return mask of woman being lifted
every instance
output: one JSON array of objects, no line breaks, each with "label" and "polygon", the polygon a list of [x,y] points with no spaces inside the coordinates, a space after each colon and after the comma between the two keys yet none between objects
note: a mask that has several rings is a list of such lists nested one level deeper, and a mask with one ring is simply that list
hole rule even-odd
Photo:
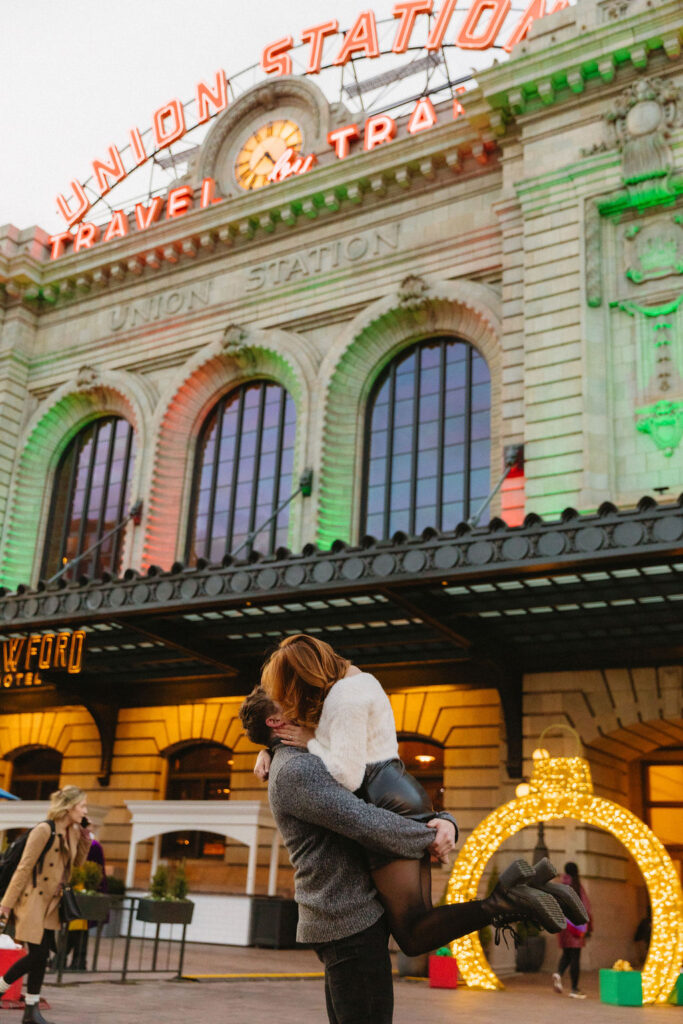
[{"label": "woman being lifted", "polygon": [[[265,662],[260,685],[280,709],[282,718],[274,731],[283,744],[302,747],[321,758],[330,774],[342,785],[370,803],[426,823],[436,816],[424,788],[407,772],[398,755],[398,745],[392,709],[386,693],[373,675],[359,670],[326,643],[303,633],[285,638]],[[434,907],[431,900],[431,867],[428,853],[422,860],[389,860],[368,852],[370,870],[377,893],[384,906],[392,934],[406,955],[419,955],[492,923],[497,928],[525,917],[554,933],[566,925],[557,903],[567,913],[579,913],[568,887],[548,882],[555,872],[549,864],[542,877],[523,860],[516,860],[503,872],[495,889],[487,899]],[[267,778],[270,755],[261,751],[255,770],[258,777]]]}]

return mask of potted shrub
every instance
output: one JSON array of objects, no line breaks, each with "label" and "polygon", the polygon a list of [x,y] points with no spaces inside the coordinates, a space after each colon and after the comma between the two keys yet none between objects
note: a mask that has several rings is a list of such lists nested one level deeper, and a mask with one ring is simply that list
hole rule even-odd
[{"label": "potted shrub", "polygon": [[163,865],[158,866],[153,877],[148,896],[141,899],[138,906],[137,920],[158,924],[191,924],[195,904],[187,898],[187,883],[184,862],[177,867],[172,881],[169,877],[168,869]]},{"label": "potted shrub", "polygon": [[115,937],[120,935],[122,931],[123,909],[123,900],[126,890],[123,880],[113,875],[107,875],[107,894],[110,901],[110,912],[108,920],[104,926],[102,932],[102,936],[107,937]]},{"label": "potted shrub", "polygon": [[535,972],[541,969],[545,954],[546,938],[540,932],[539,928],[534,924],[522,921],[514,927],[521,941],[516,950],[515,958],[516,970],[522,972]]},{"label": "potted shrub", "polygon": [[72,873],[71,884],[77,891],[77,899],[84,919],[98,923],[106,920],[110,909],[111,902],[108,894],[97,891],[102,881],[102,869],[100,865],[94,862],[86,861],[82,866],[75,868]]}]

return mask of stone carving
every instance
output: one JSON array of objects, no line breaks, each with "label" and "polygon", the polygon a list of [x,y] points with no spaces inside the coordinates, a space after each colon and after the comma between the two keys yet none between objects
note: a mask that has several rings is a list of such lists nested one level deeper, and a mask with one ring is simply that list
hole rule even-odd
[{"label": "stone carving", "polygon": [[629,226],[624,232],[624,239],[627,244],[627,262],[626,277],[636,284],[673,275],[683,274],[683,216],[678,215],[655,218],[645,226],[636,223]]},{"label": "stone carving", "polygon": [[99,371],[95,368],[88,365],[83,365],[78,371],[76,379],[76,384],[79,389],[86,389],[94,387],[99,382]]},{"label": "stone carving", "polygon": [[588,306],[597,307],[601,305],[602,299],[602,231],[598,202],[589,200],[586,205],[585,212],[586,293]]},{"label": "stone carving", "polygon": [[651,436],[657,448],[663,452],[665,456],[671,457],[683,438],[683,401],[661,401],[647,407],[636,410],[637,420],[636,426],[638,430]]},{"label": "stone carving", "polygon": [[615,102],[615,109],[605,115],[615,134],[615,141],[622,154],[622,180],[629,189],[643,190],[654,179],[668,177],[673,169],[673,155],[668,139],[672,130],[678,123],[681,103],[681,89],[672,82],[659,78],[645,78],[637,81],[621,93]]},{"label": "stone carving", "polygon": [[409,275],[402,282],[398,292],[400,304],[405,305],[413,305],[423,301],[429,289],[429,285],[419,275]]},{"label": "stone carving", "polygon": [[249,343],[249,333],[246,328],[238,324],[230,324],[224,331],[221,343],[221,348],[224,355],[231,359],[244,369],[251,367],[254,363],[254,356]]}]

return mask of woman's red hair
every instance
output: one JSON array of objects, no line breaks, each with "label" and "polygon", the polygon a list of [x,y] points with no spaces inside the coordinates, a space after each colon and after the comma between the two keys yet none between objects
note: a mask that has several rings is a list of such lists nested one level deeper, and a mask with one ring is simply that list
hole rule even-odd
[{"label": "woman's red hair", "polygon": [[262,669],[261,684],[269,697],[280,705],[284,717],[297,724],[312,728],[317,726],[325,697],[329,689],[336,681],[345,676],[351,663],[337,654],[328,643],[301,633],[284,639],[266,661]]}]

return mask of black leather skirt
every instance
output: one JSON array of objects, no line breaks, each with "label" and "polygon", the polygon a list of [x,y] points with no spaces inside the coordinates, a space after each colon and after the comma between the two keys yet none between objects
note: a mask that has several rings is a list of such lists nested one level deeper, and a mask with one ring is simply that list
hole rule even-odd
[{"label": "black leather skirt", "polygon": [[398,757],[388,760],[367,765],[363,782],[356,794],[369,803],[419,821],[429,821],[435,816],[429,796],[417,780],[408,773],[402,761]]}]

